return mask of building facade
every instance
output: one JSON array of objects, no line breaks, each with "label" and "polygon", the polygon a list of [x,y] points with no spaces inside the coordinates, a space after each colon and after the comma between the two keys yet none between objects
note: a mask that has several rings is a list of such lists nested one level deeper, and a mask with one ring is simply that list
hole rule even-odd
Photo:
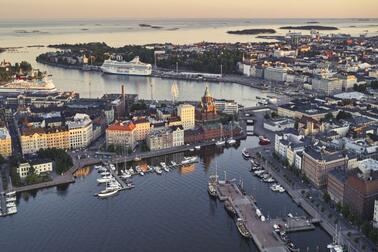
[{"label": "building facade", "polygon": [[43,173],[47,173],[52,172],[53,168],[53,166],[52,161],[48,160],[35,160],[33,161],[20,163],[18,167],[17,168],[17,172],[19,175],[21,179],[23,179],[27,177],[30,173],[31,167],[35,168],[34,169],[34,173],[38,175],[42,174]]},{"label": "building facade", "polygon": [[149,133],[151,129],[151,125],[150,121],[146,118],[142,117],[144,118],[139,118],[135,120],[133,120],[134,126],[135,124],[135,129],[134,133],[135,141],[144,141]]},{"label": "building facade", "polygon": [[41,149],[54,148],[63,149],[67,150],[70,149],[70,135],[67,127],[61,126],[63,127],[45,128],[29,128],[23,129],[20,135],[20,140],[22,152],[24,154],[28,154],[35,153]]},{"label": "building facade", "polygon": [[326,150],[322,150],[316,149],[312,147],[309,147],[305,149],[303,157],[303,163],[302,170],[303,172],[312,184],[319,188],[324,188],[327,184],[327,173],[336,168],[342,169],[346,169],[348,164],[348,158],[344,156],[343,152],[327,152]]},{"label": "building facade", "polygon": [[193,105],[187,104],[180,104],[177,109],[177,113],[181,120],[184,130],[191,129],[193,129],[195,126],[195,108]]},{"label": "building facade", "polygon": [[11,137],[7,128],[5,127],[1,127],[0,130],[0,154],[5,158],[6,158],[12,155],[12,142]]},{"label": "building facade", "polygon": [[67,121],[66,124],[68,126],[70,138],[70,145],[71,149],[85,148],[86,147],[90,144],[93,138],[93,126],[92,121],[88,115],[84,114],[76,114],[73,119],[72,121]]},{"label": "building facade", "polygon": [[135,129],[136,127],[134,123],[130,121],[125,121],[121,122],[117,122],[110,125],[109,126],[106,130],[106,145],[108,149],[111,146],[122,148],[125,150],[129,148],[134,149],[136,144],[135,137]]}]

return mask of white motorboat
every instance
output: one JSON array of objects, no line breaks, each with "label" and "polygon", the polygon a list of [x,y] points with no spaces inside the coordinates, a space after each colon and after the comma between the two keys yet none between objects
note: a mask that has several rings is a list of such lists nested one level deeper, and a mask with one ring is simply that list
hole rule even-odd
[{"label": "white motorboat", "polygon": [[131,168],[128,170],[131,175],[134,175],[135,173],[134,169],[132,168]]},{"label": "white motorboat", "polygon": [[6,204],[6,206],[7,208],[16,207],[16,204],[14,202],[10,202]]},{"label": "white motorboat", "polygon": [[195,150],[200,150],[202,148],[200,147],[202,146],[198,145],[196,147],[195,145]]},{"label": "white motorboat", "polygon": [[195,156],[193,157],[184,157],[184,159],[181,163],[184,165],[186,164],[195,163],[197,161],[197,157]]},{"label": "white motorboat", "polygon": [[102,172],[101,171],[100,175],[105,176],[111,175],[110,174],[110,172],[106,171]]},{"label": "white motorboat", "polygon": [[104,167],[100,167],[99,169],[98,167],[98,171],[99,173],[107,171],[108,170]]},{"label": "white motorboat", "polygon": [[223,140],[219,140],[214,144],[217,146],[221,146],[225,145],[226,142]]},{"label": "white motorboat", "polygon": [[11,191],[5,194],[7,195],[5,196],[9,197],[13,197],[17,194],[16,193],[15,191]]},{"label": "white motorboat", "polygon": [[8,215],[12,214],[16,214],[17,212],[17,208],[15,207],[11,207],[7,209],[7,213]]},{"label": "white motorboat", "polygon": [[111,181],[112,177],[110,176],[107,176],[99,178],[97,180],[98,183],[106,183]]},{"label": "white motorboat", "polygon": [[6,202],[12,202],[16,201],[16,197],[7,197],[6,200]]},{"label": "white motorboat", "polygon": [[249,159],[250,157],[250,155],[246,148],[245,147],[242,151],[242,154],[245,159]]},{"label": "white motorboat", "polygon": [[156,173],[159,175],[163,174],[162,173],[162,170],[160,169],[161,168],[157,166],[154,168]]},{"label": "white motorboat", "polygon": [[177,162],[171,161],[171,165],[174,166],[176,166],[178,164],[176,163]]},{"label": "white motorboat", "polygon": [[227,142],[228,145],[232,145],[236,143],[236,140],[232,138],[230,139],[228,139]]},{"label": "white motorboat", "polygon": [[169,172],[171,170],[167,167],[169,166],[164,166],[163,168],[165,172]]},{"label": "white motorboat", "polygon": [[109,166],[114,172],[116,169],[116,167],[112,164],[110,164]]},{"label": "white motorboat", "polygon": [[103,167],[100,165],[94,165],[94,169],[98,170]]}]

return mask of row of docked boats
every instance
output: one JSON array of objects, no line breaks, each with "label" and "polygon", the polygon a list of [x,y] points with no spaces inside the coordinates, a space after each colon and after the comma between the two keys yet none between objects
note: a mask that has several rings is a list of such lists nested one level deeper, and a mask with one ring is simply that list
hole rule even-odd
[{"label": "row of docked boats", "polygon": [[283,230],[282,229],[280,225],[276,224],[274,224],[273,227],[274,231],[278,236],[281,241],[284,242],[288,250],[288,251],[293,252],[299,252],[300,250],[300,249],[296,247],[294,243],[289,239],[285,231]]},{"label": "row of docked boats", "polygon": [[267,183],[271,183],[270,189],[275,192],[279,192],[281,193],[285,192],[285,189],[279,184],[276,181],[266,170],[262,168],[258,162],[254,160],[250,160],[251,162],[251,166],[250,171],[253,172],[254,175],[260,178],[263,182]]},{"label": "row of docked boats", "polygon": [[107,198],[116,195],[119,191],[123,189],[122,185],[117,181],[110,171],[114,171],[117,169],[116,168],[113,164],[109,164],[108,168],[105,167],[100,165],[96,165],[94,168],[97,170],[100,175],[101,176],[97,179],[97,183],[101,184],[105,184],[105,189],[94,195],[100,198]]},{"label": "row of docked boats", "polygon": [[17,213],[16,198],[16,193],[15,191],[11,191],[9,192],[4,194],[2,198],[1,196],[0,212],[0,216],[4,216],[16,214]]}]

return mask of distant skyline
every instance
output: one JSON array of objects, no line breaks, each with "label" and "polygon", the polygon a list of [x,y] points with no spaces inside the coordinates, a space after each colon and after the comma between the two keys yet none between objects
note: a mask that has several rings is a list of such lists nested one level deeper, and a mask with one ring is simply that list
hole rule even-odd
[{"label": "distant skyline", "polygon": [[7,20],[32,19],[122,19],[160,19],[183,18],[310,18],[378,18],[378,0],[362,0],[358,1],[338,0],[238,0],[234,1],[226,0],[189,0],[185,1],[173,0],[145,0],[141,1],[131,0],[42,0],[0,0],[0,19]]}]

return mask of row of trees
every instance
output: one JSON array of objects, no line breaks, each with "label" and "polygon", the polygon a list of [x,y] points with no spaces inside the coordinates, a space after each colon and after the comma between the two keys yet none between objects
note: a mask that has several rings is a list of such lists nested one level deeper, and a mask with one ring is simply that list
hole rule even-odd
[{"label": "row of trees", "polygon": [[367,91],[367,88],[378,89],[378,81],[376,80],[377,81],[373,81],[368,84],[364,85],[359,85],[355,84],[353,87],[353,90],[358,92],[362,92],[363,93]]}]

